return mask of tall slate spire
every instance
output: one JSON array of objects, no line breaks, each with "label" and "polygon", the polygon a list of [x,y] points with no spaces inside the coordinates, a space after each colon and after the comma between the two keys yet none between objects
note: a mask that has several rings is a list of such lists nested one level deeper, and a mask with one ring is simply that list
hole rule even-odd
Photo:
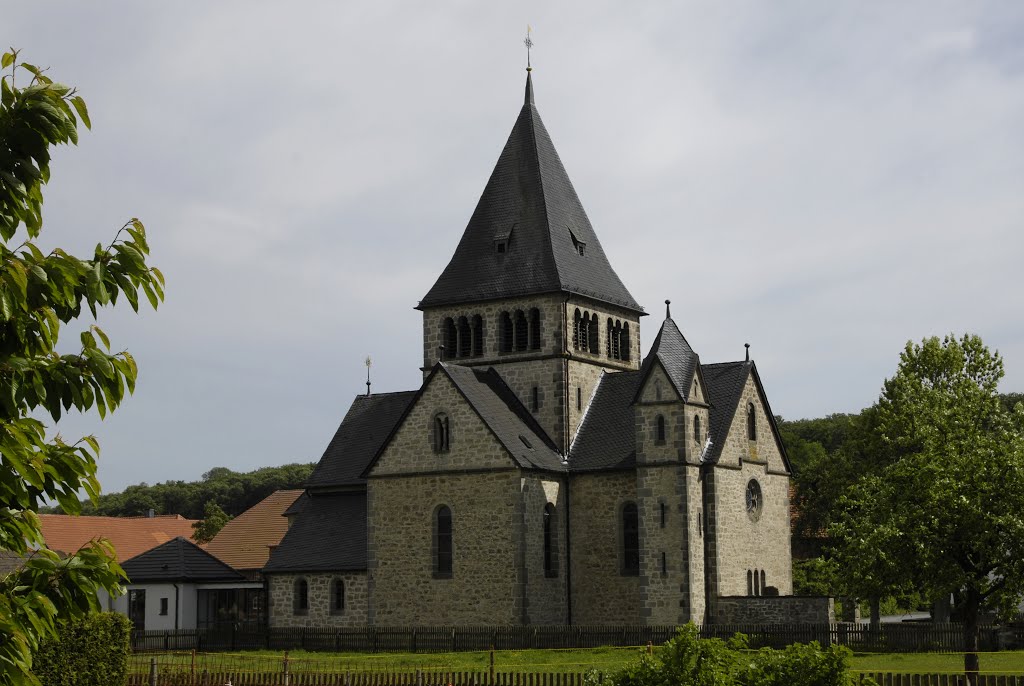
[{"label": "tall slate spire", "polygon": [[419,308],[556,292],[573,293],[642,313],[644,309],[637,303],[611,267],[536,108],[531,76],[528,72],[523,107],[452,258],[431,289],[419,303]]}]

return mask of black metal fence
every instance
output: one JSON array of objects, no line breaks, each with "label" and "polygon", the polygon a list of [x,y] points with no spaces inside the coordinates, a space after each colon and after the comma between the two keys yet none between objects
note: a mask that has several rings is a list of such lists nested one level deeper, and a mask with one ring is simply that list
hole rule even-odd
[{"label": "black metal fence", "polygon": [[[280,628],[228,626],[215,628],[171,631],[138,631],[133,634],[132,645],[135,651],[175,651],[296,650],[342,652],[404,652],[415,653],[499,650],[594,648],[605,646],[640,646],[664,643],[676,633],[676,626],[576,626],[424,627]],[[751,647],[780,647],[794,643],[816,641],[824,645],[839,644],[860,652],[910,652],[963,651],[963,627],[958,624],[885,624],[875,627],[865,624],[840,623],[836,624],[751,625],[747,624],[703,625],[700,634],[706,638],[728,638],[737,633],[747,634]],[[981,630],[981,650],[986,652],[1024,646],[1024,630],[985,625]]]}]

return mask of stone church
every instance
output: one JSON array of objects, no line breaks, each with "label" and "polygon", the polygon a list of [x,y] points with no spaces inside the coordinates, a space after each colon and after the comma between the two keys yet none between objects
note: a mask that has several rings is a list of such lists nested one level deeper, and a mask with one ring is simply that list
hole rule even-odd
[{"label": "stone church", "polygon": [[645,313],[614,271],[540,117],[528,73],[523,107],[449,264],[416,307],[423,316],[423,384],[415,391],[360,395],[354,401],[289,515],[290,529],[267,563],[270,626],[660,624],[735,620],[735,602],[792,594],[788,489],[790,466],[753,360],[704,364],[667,310],[646,357],[641,360],[640,322]]}]

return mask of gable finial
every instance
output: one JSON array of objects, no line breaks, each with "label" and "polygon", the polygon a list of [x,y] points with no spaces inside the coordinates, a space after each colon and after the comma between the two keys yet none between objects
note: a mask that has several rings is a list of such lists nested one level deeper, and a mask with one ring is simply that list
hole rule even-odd
[{"label": "gable finial", "polygon": [[670,319],[671,318],[670,307],[671,301],[668,299],[664,300],[666,307],[666,319]]},{"label": "gable finial", "polygon": [[745,348],[745,361],[748,362],[750,361],[750,356],[749,352],[750,346],[749,342],[744,344]]},{"label": "gable finial", "polygon": [[366,386],[367,388],[366,395],[368,398],[371,394],[371,390],[370,369],[372,365],[372,358],[368,355],[365,360],[365,364],[367,371],[367,376]]},{"label": "gable finial", "polygon": [[445,357],[445,347],[443,344],[438,346],[438,360],[440,361],[444,361]]}]

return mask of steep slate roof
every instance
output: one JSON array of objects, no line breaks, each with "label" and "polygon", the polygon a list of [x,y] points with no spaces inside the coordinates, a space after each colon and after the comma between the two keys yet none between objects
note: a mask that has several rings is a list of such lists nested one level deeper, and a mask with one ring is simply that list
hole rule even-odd
[{"label": "steep slate roof", "polygon": [[219,560],[184,537],[176,537],[170,541],[121,563],[131,583],[138,583],[152,581],[186,581],[193,582],[244,581],[244,577]]},{"label": "steep slate roof", "polygon": [[[683,400],[688,400],[695,372],[700,365],[699,358],[680,331],[671,317],[666,317],[641,368],[641,379],[645,378],[656,361],[660,361],[673,385]],[[639,383],[635,393],[640,392]]]},{"label": "steep slate roof", "polygon": [[569,468],[571,472],[604,470],[627,469],[635,468],[635,431],[633,399],[636,387],[642,376],[641,372],[607,372],[602,375],[596,391],[571,446],[569,460]]},{"label": "steep slate roof", "polygon": [[[525,102],[510,135],[450,262],[418,306],[422,308],[433,306],[557,292],[575,293],[642,313],[643,309],[634,299],[611,267],[534,104],[532,82],[528,74]],[[508,240],[506,253],[497,253],[495,240]],[[576,247],[578,241],[585,244],[585,255],[581,256]]]},{"label": "steep slate roof", "polygon": [[73,554],[91,540],[102,537],[108,539],[114,544],[118,561],[124,561],[178,536],[191,537],[195,520],[186,519],[178,515],[160,515],[153,517],[127,517],[77,516],[50,514],[41,514],[40,519],[47,548],[69,554]]},{"label": "steep slate roof", "polygon": [[365,492],[350,492],[313,495],[299,499],[301,510],[279,545],[271,553],[269,561],[263,569],[264,573],[287,572],[365,570],[367,566],[367,513]]},{"label": "steep slate roof", "polygon": [[558,471],[566,471],[561,457],[546,433],[492,367],[485,370],[441,362],[439,365],[521,468],[529,469],[536,468]]},{"label": "steep slate roof", "polygon": [[751,362],[740,361],[701,365],[706,391],[712,406],[709,418],[709,431],[713,443],[711,453],[706,459],[710,462],[716,462],[719,458],[741,397],[747,377],[752,366]]},{"label": "steep slate roof", "polygon": [[306,484],[308,488],[339,486],[366,485],[362,475],[416,395],[416,391],[400,392],[357,396]]},{"label": "steep slate roof", "polygon": [[278,545],[288,529],[288,523],[284,514],[304,492],[303,490],[277,490],[266,498],[228,522],[203,549],[236,570],[257,570],[262,568],[269,558],[271,546]]}]

